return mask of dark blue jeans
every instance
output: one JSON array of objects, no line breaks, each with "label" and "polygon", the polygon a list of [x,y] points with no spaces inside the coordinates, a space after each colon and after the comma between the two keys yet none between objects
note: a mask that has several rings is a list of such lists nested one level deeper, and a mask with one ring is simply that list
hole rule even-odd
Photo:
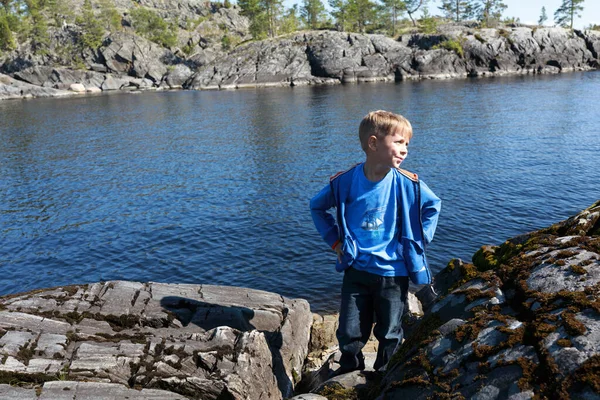
[{"label": "dark blue jeans", "polygon": [[362,351],[370,336],[374,319],[376,323],[373,332],[379,343],[374,369],[383,370],[402,341],[403,334],[401,321],[408,294],[409,277],[385,277],[350,268],[345,271],[342,286],[342,295],[338,329],[336,333],[341,353],[340,365],[341,371],[350,371],[364,368],[364,358]]}]

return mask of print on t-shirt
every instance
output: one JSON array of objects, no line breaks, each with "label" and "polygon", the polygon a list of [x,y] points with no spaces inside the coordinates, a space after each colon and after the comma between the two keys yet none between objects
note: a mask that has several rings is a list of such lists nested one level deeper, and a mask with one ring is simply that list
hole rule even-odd
[{"label": "print on t-shirt", "polygon": [[362,231],[360,234],[361,237],[368,240],[368,239],[379,238],[384,230],[384,223],[385,207],[381,207],[368,210],[364,213],[361,224]]}]

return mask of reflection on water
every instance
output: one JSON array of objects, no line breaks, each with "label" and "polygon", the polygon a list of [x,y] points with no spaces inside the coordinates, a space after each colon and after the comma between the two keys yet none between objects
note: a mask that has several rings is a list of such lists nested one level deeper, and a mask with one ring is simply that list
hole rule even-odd
[{"label": "reflection on water", "polygon": [[333,255],[314,230],[308,209],[309,198],[328,182],[328,176],[363,159],[356,133],[359,121],[369,110],[388,109],[409,117],[416,132],[404,168],[416,171],[443,200],[443,212],[429,258],[437,272],[453,257],[470,258],[480,245],[500,243],[511,236],[548,225],[572,214],[600,198],[600,180],[595,172],[600,161],[597,103],[600,99],[600,72],[552,76],[371,84],[210,92],[181,92],[130,94],[50,100],[0,102],[0,228],[0,295],[42,287],[115,279],[245,286],[308,299],[316,311],[334,310],[337,306],[341,276],[333,271]]}]

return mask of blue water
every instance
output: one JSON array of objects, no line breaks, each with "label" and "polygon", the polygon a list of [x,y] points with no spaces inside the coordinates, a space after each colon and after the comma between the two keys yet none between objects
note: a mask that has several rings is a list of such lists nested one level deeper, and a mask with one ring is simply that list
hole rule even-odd
[{"label": "blue water", "polygon": [[511,236],[550,225],[579,211],[600,198],[600,71],[549,76],[532,76],[466,80],[389,83],[209,92],[166,92],[0,102],[0,295],[45,287],[117,279],[245,286],[308,299],[315,311],[332,311],[338,306],[341,275],[334,272],[334,256],[316,233],[308,209],[309,199],[328,182],[328,176],[363,160],[357,136],[358,121],[370,110],[386,109],[401,113],[412,121],[415,133],[404,168],[416,171],[444,201],[437,235],[428,252],[434,271],[440,271],[452,257],[467,259],[483,244],[499,244]]}]

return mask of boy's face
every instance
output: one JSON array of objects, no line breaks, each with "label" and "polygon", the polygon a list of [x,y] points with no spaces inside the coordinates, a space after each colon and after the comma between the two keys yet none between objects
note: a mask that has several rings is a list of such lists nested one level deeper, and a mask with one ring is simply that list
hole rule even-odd
[{"label": "boy's face", "polygon": [[409,138],[402,132],[404,131],[398,129],[392,134],[379,139],[375,136],[371,136],[369,142],[369,146],[372,151],[372,154],[379,165],[397,169],[407,156],[408,150]]}]

